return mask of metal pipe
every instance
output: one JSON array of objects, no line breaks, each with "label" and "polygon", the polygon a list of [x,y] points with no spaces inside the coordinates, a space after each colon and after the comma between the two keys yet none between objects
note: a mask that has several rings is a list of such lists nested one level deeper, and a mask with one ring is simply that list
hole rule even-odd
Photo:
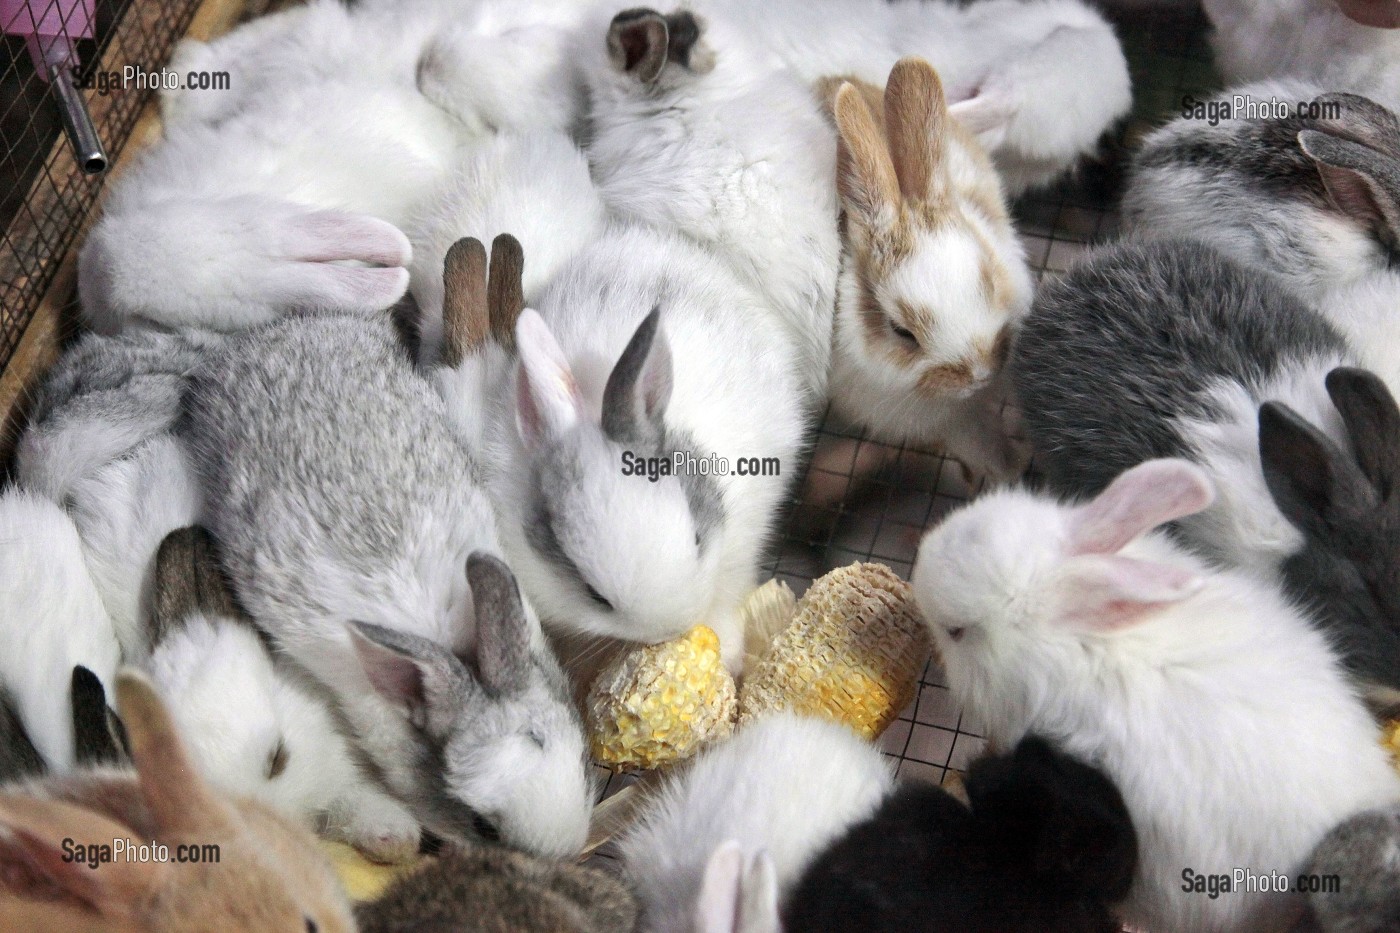
[{"label": "metal pipe", "polygon": [[76,161],[85,174],[94,175],[105,171],[108,165],[108,159],[82,95],[74,85],[68,57],[64,55],[62,61],[49,60],[47,64],[50,83],[57,98],[64,128]]}]

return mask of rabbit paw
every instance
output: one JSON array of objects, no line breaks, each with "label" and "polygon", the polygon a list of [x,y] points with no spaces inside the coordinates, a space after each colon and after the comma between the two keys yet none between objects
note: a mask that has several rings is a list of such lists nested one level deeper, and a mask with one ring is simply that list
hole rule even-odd
[{"label": "rabbit paw", "polygon": [[[265,304],[284,310],[312,307],[369,312],[383,310],[396,302],[407,291],[409,276],[406,267],[412,254],[406,236],[391,224],[374,217],[333,210],[304,211],[281,219],[269,232],[270,262],[250,284],[261,292]],[[342,260],[374,264],[366,266],[339,265]]]},{"label": "rabbit paw", "polygon": [[421,835],[419,823],[401,804],[389,797],[376,793],[365,793],[352,802],[347,801],[342,808],[348,822],[342,825],[327,827],[330,834],[352,846],[373,862],[389,864],[411,861],[418,854]]}]

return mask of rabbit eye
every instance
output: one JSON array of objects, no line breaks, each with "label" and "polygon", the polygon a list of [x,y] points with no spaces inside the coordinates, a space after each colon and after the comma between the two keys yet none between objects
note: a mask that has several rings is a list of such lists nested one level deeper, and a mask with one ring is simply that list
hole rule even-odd
[{"label": "rabbit eye", "polygon": [[899,324],[891,318],[889,321],[891,331],[899,338],[912,344],[917,347],[919,344],[917,339],[913,332]]},{"label": "rabbit eye", "polygon": [[289,752],[286,747],[284,740],[280,739],[268,758],[267,779],[274,779],[284,772],[288,764]]},{"label": "rabbit eye", "polygon": [[947,629],[947,634],[952,641],[960,641],[965,633],[965,627],[953,627]]},{"label": "rabbit eye", "polygon": [[585,582],[584,585],[585,590],[590,599],[602,608],[608,611],[613,611],[614,607],[612,603],[603,596],[591,585]]}]

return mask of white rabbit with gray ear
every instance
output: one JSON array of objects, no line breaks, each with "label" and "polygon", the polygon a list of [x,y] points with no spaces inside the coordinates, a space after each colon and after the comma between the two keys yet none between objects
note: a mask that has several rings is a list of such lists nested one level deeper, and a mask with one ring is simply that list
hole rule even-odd
[{"label": "white rabbit with gray ear", "polygon": [[617,217],[678,232],[715,251],[764,302],[799,353],[812,408],[825,406],[839,246],[835,192],[832,182],[835,142],[809,86],[766,51],[764,34],[743,31],[722,12],[701,17],[684,8],[666,12],[639,6],[608,19],[601,15],[578,33],[590,100],[587,152],[599,195]]},{"label": "white rabbit with gray ear", "polygon": [[178,70],[228,75],[227,89],[184,89],[168,93],[166,135],[119,180],[79,258],[79,289],[87,322],[99,331],[115,331],[131,321],[152,320],[171,326],[196,324],[222,330],[240,329],[304,307],[370,313],[394,304],[408,286],[409,242],[398,229],[451,168],[461,148],[499,129],[568,128],[577,116],[577,81],[563,48],[576,13],[559,5],[482,2],[467,7],[346,5],[336,0],[320,0],[257,21],[209,44],[185,43],[177,54]]},{"label": "white rabbit with gray ear", "polygon": [[0,496],[0,593],[4,593],[4,611],[0,615],[0,638],[6,649],[0,653],[0,690],[19,720],[18,734],[26,734],[49,770],[68,771],[75,765],[74,718],[69,694],[74,665],[84,665],[110,684],[121,656],[116,634],[89,573],[77,531],[68,515],[55,503],[25,490],[12,488]]},{"label": "white rabbit with gray ear", "polygon": [[143,665],[169,704],[193,758],[211,784],[231,794],[258,799],[333,838],[344,840],[378,861],[412,858],[419,848],[418,821],[366,774],[330,705],[331,700],[285,658],[274,660],[264,635],[237,606],[224,579],[214,540],[202,528],[188,527],[169,533],[155,558],[153,600],[148,622],[149,656]]},{"label": "white rabbit with gray ear", "polygon": [[1343,818],[1400,799],[1400,780],[1377,741],[1376,726],[1350,686],[1326,638],[1295,603],[1246,572],[1212,566],[1153,529],[1209,506],[1214,492],[1206,474],[1186,460],[1151,460],[1128,470],[1088,502],[1065,502],[1019,489],[994,492],[949,515],[924,538],[914,567],[913,588],[945,665],[953,694],[998,746],[1008,747],[1029,732],[1055,737],[1067,752],[1095,764],[1118,784],[1139,836],[1140,868],[1121,916],[1143,928],[1217,933],[1287,929],[1303,908],[1301,894],[1234,891],[1215,899],[1183,889],[1183,868],[1206,874],[1244,869],[1260,874],[1296,875],[1314,846]]},{"label": "white rabbit with gray ear", "polygon": [[583,846],[590,803],[582,731],[563,676],[497,551],[494,517],[484,494],[473,483],[470,451],[455,440],[439,396],[414,369],[387,319],[310,314],[281,321],[231,339],[197,374],[189,398],[189,432],[207,495],[208,526],[219,540],[238,600],[289,655],[333,691],[359,742],[392,791],[426,827],[449,839],[496,832],[508,843],[544,854],[569,855]]}]

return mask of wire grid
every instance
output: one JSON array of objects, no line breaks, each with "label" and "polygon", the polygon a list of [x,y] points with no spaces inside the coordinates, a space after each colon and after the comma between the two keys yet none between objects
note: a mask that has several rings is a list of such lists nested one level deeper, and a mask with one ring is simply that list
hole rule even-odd
[{"label": "wire grid", "polygon": [[[882,444],[827,419],[818,431],[812,455],[792,484],[794,496],[778,543],[765,566],[766,573],[784,580],[800,596],[813,580],[832,569],[858,561],[880,561],[908,580],[920,539],[943,515],[980,492],[980,484],[970,485],[960,464],[934,450]],[[1134,90],[1134,112],[1105,145],[1101,161],[1083,167],[1072,179],[1014,203],[1013,214],[1037,281],[1062,273],[1094,245],[1112,239],[1118,232],[1117,202],[1127,160],[1140,136],[1179,113],[1184,94],[1203,95],[1219,87],[1206,41],[1206,21],[1197,9],[1140,14],[1116,25],[1130,64]],[[893,761],[899,777],[942,784],[962,773],[987,745],[978,727],[953,701],[941,668],[931,660],[921,677],[916,697],[878,741],[883,752]],[[600,798],[606,798],[637,779],[609,774]]]},{"label": "wire grid", "polygon": [[[8,364],[43,295],[91,209],[103,182],[102,176],[86,176],[78,166],[63,134],[56,97],[46,77],[36,71],[22,37],[4,36],[0,78],[0,372]],[[76,53],[85,77],[96,69],[119,71],[128,64],[155,73],[167,63],[174,41],[186,31],[199,0],[96,0],[94,13],[95,39],[76,42]],[[150,90],[112,88],[104,95],[95,90],[81,91],[110,159],[114,161],[128,138]],[[35,3],[36,19],[49,9],[61,10],[59,0]]]}]

